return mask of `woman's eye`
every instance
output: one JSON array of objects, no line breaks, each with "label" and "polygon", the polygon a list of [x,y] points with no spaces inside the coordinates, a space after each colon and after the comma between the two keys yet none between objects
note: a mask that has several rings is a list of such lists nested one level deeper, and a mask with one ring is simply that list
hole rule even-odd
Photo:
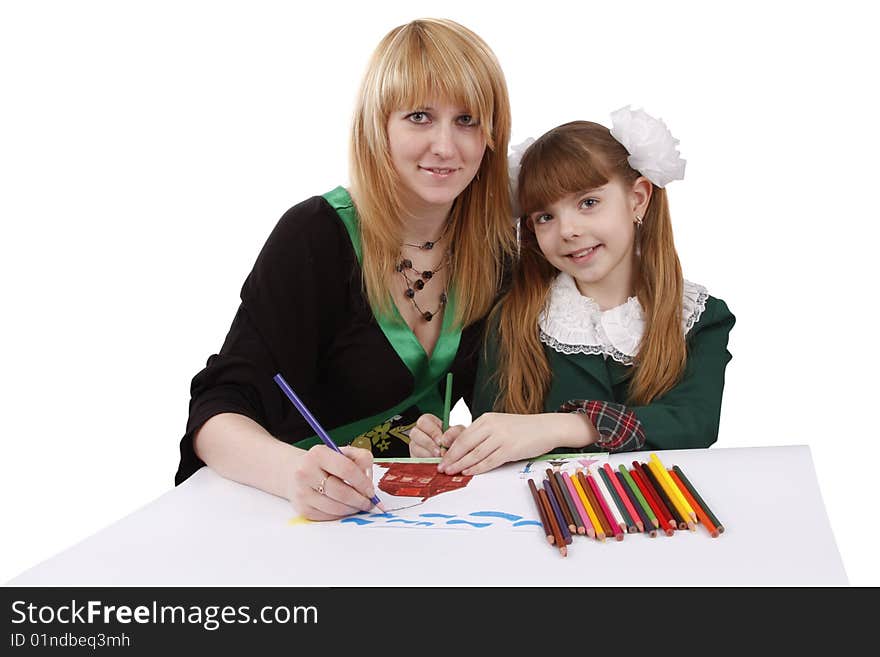
[{"label": "woman's eye", "polygon": [[552,215],[547,213],[539,214],[534,217],[533,222],[537,225],[546,223],[552,219]]},{"label": "woman's eye", "polygon": [[594,198],[587,198],[582,200],[579,204],[581,208],[586,209],[591,208],[598,204],[598,200]]},{"label": "woman's eye", "polygon": [[479,125],[479,123],[476,118],[471,115],[466,114],[459,117],[458,120],[461,125],[471,127]]},{"label": "woman's eye", "polygon": [[414,123],[420,124],[421,123],[426,123],[428,119],[427,113],[419,111],[413,112],[407,115],[407,119]]}]

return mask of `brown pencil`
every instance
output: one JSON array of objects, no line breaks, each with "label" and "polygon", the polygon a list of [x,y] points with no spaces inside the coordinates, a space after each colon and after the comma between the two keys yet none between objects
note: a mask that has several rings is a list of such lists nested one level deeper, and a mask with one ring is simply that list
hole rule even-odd
[{"label": "brown pencil", "polygon": [[542,505],[538,492],[533,480],[530,477],[528,481],[529,488],[536,506],[538,510],[541,521],[543,527],[548,541],[551,545],[555,542],[555,538],[549,524],[545,510]]},{"label": "brown pencil", "polygon": [[544,507],[551,525],[556,545],[558,546],[562,556],[567,556],[567,548],[560,529],[553,513],[546,491],[543,488],[538,490],[539,496]]},{"label": "brown pencil", "polygon": [[582,471],[578,470],[577,474],[595,514],[603,528],[603,532],[606,537],[616,537],[612,524],[613,520],[607,518],[602,507],[596,498],[593,490]]},{"label": "brown pencil", "polygon": [[573,519],[568,505],[566,502],[563,492],[560,487],[554,472],[551,468],[546,469],[547,478],[558,502],[566,524],[571,534],[576,535],[577,529]]}]

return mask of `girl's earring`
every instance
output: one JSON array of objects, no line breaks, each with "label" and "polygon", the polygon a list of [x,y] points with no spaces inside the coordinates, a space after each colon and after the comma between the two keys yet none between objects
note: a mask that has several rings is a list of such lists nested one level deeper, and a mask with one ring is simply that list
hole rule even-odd
[{"label": "girl's earring", "polygon": [[635,221],[637,229],[635,244],[635,255],[640,257],[641,253],[640,242],[638,230],[643,224],[643,218],[637,215],[635,217]]}]

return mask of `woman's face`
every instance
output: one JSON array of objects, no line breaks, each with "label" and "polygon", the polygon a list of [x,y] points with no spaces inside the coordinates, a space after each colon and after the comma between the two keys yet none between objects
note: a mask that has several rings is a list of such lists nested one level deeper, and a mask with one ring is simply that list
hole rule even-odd
[{"label": "woman's face", "polygon": [[529,215],[540,248],[547,260],[558,269],[569,274],[574,278],[581,293],[592,298],[626,295],[631,294],[634,265],[635,210],[638,203],[632,192],[620,181],[615,179],[598,188],[567,196]]},{"label": "woman's face", "polygon": [[478,120],[465,108],[435,98],[423,106],[399,109],[389,116],[387,128],[391,159],[402,185],[401,196],[407,211],[416,216],[439,211],[447,213],[456,197],[466,188],[478,171],[487,144]]}]

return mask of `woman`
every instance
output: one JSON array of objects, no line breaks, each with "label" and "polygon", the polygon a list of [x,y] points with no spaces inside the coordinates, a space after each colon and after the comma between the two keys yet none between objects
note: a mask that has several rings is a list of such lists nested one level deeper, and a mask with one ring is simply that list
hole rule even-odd
[{"label": "woman", "polygon": [[[447,372],[454,372],[454,397],[470,399],[483,321],[497,295],[504,261],[516,247],[510,223],[506,154],[510,128],[509,102],[503,74],[493,53],[476,34],[449,20],[424,19],[395,28],[379,43],[364,78],[354,119],[350,158],[351,186],[308,199],[286,212],[268,239],[242,289],[241,304],[222,348],[193,380],[189,420],[182,442],[177,484],[205,464],[226,477],[287,498],[303,516],[316,520],[332,519],[370,508],[372,456],[407,455],[408,431],[421,413],[438,413],[443,406],[440,385]],[[272,380],[280,372],[338,444],[346,444],[343,456],[325,447]]]}]

